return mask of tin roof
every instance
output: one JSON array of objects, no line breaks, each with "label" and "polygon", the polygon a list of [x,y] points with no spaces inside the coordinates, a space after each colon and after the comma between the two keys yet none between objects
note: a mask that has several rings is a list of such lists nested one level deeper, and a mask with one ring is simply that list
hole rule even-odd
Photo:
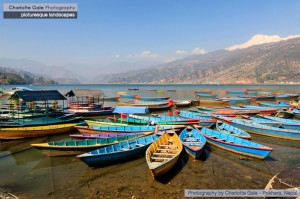
[{"label": "tin roof", "polygon": [[25,102],[39,101],[54,100],[67,100],[61,93],[56,90],[45,90],[41,91],[16,91],[11,97],[11,99],[18,98],[22,99]]}]

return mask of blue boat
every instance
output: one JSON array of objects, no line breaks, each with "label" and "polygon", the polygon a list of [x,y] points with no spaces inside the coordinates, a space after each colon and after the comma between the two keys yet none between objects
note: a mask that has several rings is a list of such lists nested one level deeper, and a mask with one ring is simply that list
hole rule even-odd
[{"label": "blue boat", "polygon": [[160,130],[166,130],[174,128],[176,128],[176,126],[175,125],[167,126],[163,126],[159,125],[161,126],[156,127],[158,126],[93,126],[92,129],[96,130],[94,131],[111,132],[129,132],[127,133],[134,132],[145,132],[154,131],[158,128]]},{"label": "blue boat", "polygon": [[288,129],[291,129],[300,130],[300,122],[299,120],[289,119],[282,118],[278,117],[268,116],[261,116],[261,117],[275,121],[281,122],[282,123],[281,127]]},{"label": "blue boat", "polygon": [[245,139],[250,139],[251,137],[248,133],[240,129],[228,124],[224,122],[217,121],[216,124],[216,129],[221,132],[227,134]]},{"label": "blue boat", "polygon": [[275,127],[280,127],[282,126],[282,122],[276,121],[270,119],[258,117],[254,117],[246,116],[248,117],[244,117],[248,120],[250,121],[248,122],[252,122],[265,125]]},{"label": "blue boat", "polygon": [[259,105],[262,106],[270,107],[279,108],[286,108],[291,107],[291,105],[281,101],[276,104],[262,102],[258,102]]},{"label": "blue boat", "polygon": [[218,96],[215,94],[211,94],[201,93],[195,92],[196,96],[200,98],[200,99],[205,98],[215,98]]},{"label": "blue boat", "polygon": [[195,129],[191,127],[187,127],[180,133],[179,138],[181,141],[184,147],[186,152],[195,159],[197,159],[200,157],[204,150],[204,147],[206,143],[206,139],[200,132]]},{"label": "blue boat", "polygon": [[203,127],[198,126],[194,126],[194,127],[201,132],[206,138],[208,143],[223,149],[226,150],[254,158],[263,159],[269,155],[273,150],[273,149],[263,145],[247,140],[234,136],[227,134],[214,130]]},{"label": "blue boat", "polygon": [[175,114],[179,115],[180,117],[188,119],[194,119],[198,120],[200,125],[207,127],[210,127],[214,125],[216,121],[211,115],[207,114],[202,114],[194,112],[190,112],[184,111],[175,110]]},{"label": "blue boat", "polygon": [[118,162],[123,161],[127,159],[133,158],[138,156],[144,154],[146,150],[151,143],[159,138],[159,135],[154,134],[156,135],[151,135],[131,140],[122,142],[102,148],[79,155],[77,157],[84,162],[89,166],[103,166],[109,164]]},{"label": "blue boat", "polygon": [[300,119],[300,110],[298,109],[294,108],[291,110],[294,116],[293,117],[297,119]]},{"label": "blue boat", "polygon": [[289,94],[284,93],[276,95],[275,94],[275,99],[279,100],[286,99],[295,99],[300,96],[298,95],[300,94]]},{"label": "blue boat", "polygon": [[251,122],[242,119],[230,118],[226,117],[218,116],[219,119],[221,119],[227,123],[251,133],[267,136],[280,138],[284,139],[295,140],[300,140],[300,131],[291,129],[286,129],[269,126]]},{"label": "blue boat", "polygon": [[248,94],[248,91],[225,91],[226,94],[231,95],[241,95]]},{"label": "blue boat", "polygon": [[198,112],[188,111],[178,110],[174,110],[174,113],[179,116],[185,118],[203,119],[204,119],[208,120],[213,119],[211,115],[209,114]]}]

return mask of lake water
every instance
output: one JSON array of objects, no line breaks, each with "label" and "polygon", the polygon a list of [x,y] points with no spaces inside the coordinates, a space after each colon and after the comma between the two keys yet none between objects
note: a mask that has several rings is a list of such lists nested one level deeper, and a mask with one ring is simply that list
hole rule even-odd
[{"label": "lake water", "polygon": [[[12,141],[0,141],[0,188],[8,191],[22,198],[184,198],[184,189],[264,189],[271,177],[285,169],[300,163],[300,143],[298,142],[252,135],[252,140],[275,149],[265,160],[258,160],[250,158],[245,159],[238,155],[213,147],[206,146],[206,156],[201,160],[193,160],[187,154],[183,153],[178,163],[167,176],[159,181],[153,179],[143,157],[122,163],[100,168],[90,168],[75,157],[48,157],[39,152],[39,150],[29,147],[31,143],[37,143],[68,138],[68,135],[56,135],[45,137]],[[139,91],[130,91],[130,93],[137,94],[141,96],[169,96],[176,100],[194,99],[193,90],[204,89],[210,89],[220,96],[225,96],[225,90],[231,90],[260,89],[264,91],[294,93],[300,92],[300,85],[32,85],[31,89],[54,89],[64,93],[72,89],[80,88],[101,89],[108,96],[116,96],[117,92],[125,91],[129,88],[139,88]],[[176,92],[167,92],[161,95],[146,89],[176,89]],[[115,105],[112,101],[107,105]]]}]

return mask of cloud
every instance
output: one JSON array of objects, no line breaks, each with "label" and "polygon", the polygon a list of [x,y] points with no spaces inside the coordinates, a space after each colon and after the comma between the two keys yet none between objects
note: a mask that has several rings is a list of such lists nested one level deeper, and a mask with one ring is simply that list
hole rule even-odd
[{"label": "cloud", "polygon": [[207,53],[204,49],[200,48],[194,48],[196,49],[192,50],[191,54],[193,55],[206,54]]},{"label": "cloud", "polygon": [[182,50],[178,50],[174,53],[177,55],[184,55],[190,53],[188,51]]},{"label": "cloud", "polygon": [[251,46],[268,43],[277,42],[294,38],[299,37],[300,37],[300,35],[291,35],[287,37],[283,38],[277,35],[266,35],[258,34],[256,35],[255,35],[249,40],[242,44],[234,45],[230,47],[229,47],[225,49],[231,51],[233,50],[247,48]]},{"label": "cloud", "polygon": [[137,57],[146,58],[157,58],[160,56],[157,54],[155,54],[150,51],[145,51],[137,55]]},{"label": "cloud", "polygon": [[116,54],[115,57],[116,58],[120,58],[120,55]]}]

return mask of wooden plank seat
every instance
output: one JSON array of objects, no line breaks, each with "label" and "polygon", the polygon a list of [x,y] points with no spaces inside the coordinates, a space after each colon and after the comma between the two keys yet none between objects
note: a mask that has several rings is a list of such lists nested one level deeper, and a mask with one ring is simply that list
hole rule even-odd
[{"label": "wooden plank seat", "polygon": [[170,148],[177,148],[177,146],[175,145],[159,145],[159,148],[165,148],[163,147]]},{"label": "wooden plank seat", "polygon": [[179,150],[175,149],[158,149],[155,151],[164,152],[176,152]]},{"label": "wooden plank seat", "polygon": [[165,157],[153,157],[152,155],[151,159],[154,160],[169,160],[173,158],[169,157],[171,158]]},{"label": "wooden plank seat", "polygon": [[153,155],[158,155],[158,156],[162,155],[167,156],[175,156],[178,154],[170,153],[163,153],[159,152],[159,153],[154,152]]}]

